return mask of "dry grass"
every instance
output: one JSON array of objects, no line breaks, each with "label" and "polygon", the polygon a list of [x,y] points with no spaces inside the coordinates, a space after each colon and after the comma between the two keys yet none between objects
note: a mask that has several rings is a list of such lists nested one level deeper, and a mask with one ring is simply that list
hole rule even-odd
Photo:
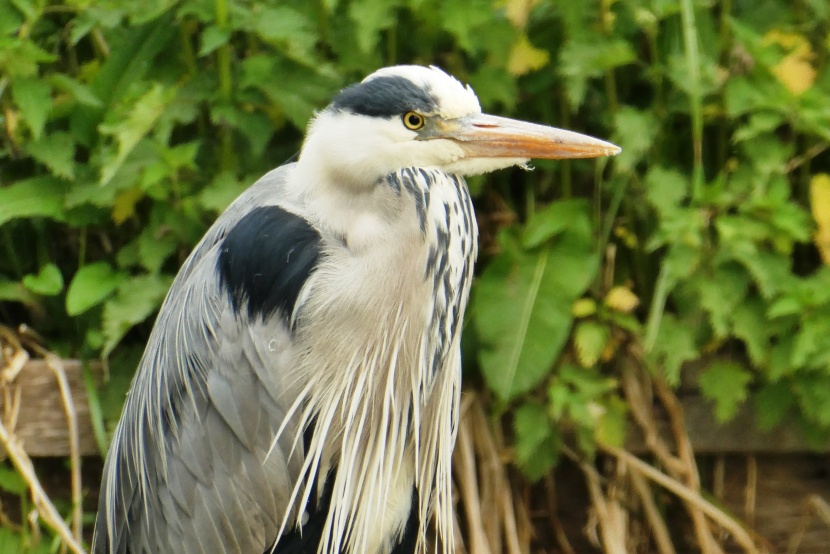
[{"label": "dry grass", "polygon": [[[554,476],[545,478],[527,494],[522,494],[521,479],[511,467],[510,451],[503,436],[503,422],[489,418],[481,396],[471,392],[465,393],[458,442],[454,458],[454,469],[457,488],[457,528],[469,554],[560,552],[570,554],[578,551],[571,544],[590,542],[596,550],[608,554],[646,553],[673,554],[692,550],[707,554],[742,551],[751,554],[763,554],[771,551],[769,544],[752,529],[757,493],[758,472],[754,455],[747,457],[747,482],[744,492],[744,521],[712,502],[701,488],[701,480],[690,441],[685,429],[682,405],[669,387],[638,369],[638,364],[630,363],[622,367],[624,389],[635,423],[643,430],[652,458],[648,462],[623,449],[599,444],[602,463],[599,467],[566,447],[564,453],[582,473],[588,493],[587,526],[581,530],[564,527],[558,516]],[[830,504],[814,494],[806,500],[801,522],[790,539],[788,554],[796,554],[809,525],[815,520],[830,526]],[[671,425],[671,443],[657,431],[656,420],[651,408],[655,402],[668,414]],[[683,507],[687,521],[680,521],[676,510],[671,513],[671,525],[667,522],[666,493],[674,505]],[[540,543],[529,514],[533,514],[533,522],[551,522],[545,533],[547,544]],[[717,472],[720,467],[722,488],[722,465],[715,464],[715,489],[718,485]],[[678,533],[678,527],[691,529],[691,534]]]},{"label": "dry grass", "polygon": [[[42,347],[35,336],[23,329],[16,333],[0,325],[0,388],[4,397],[4,412],[0,427],[0,445],[28,486],[34,509],[27,515],[35,540],[39,539],[39,522],[43,522],[48,528],[52,529],[61,540],[61,552],[68,550],[76,554],[84,554],[81,537],[82,529],[80,458],[78,451],[78,430],[74,407],[62,363],[59,358]],[[19,410],[20,392],[14,381],[29,358],[29,351],[34,351],[43,356],[56,377],[57,384],[61,391],[70,434],[72,452],[70,457],[72,498],[73,504],[71,529],[67,525],[41,485],[24,445],[14,434]]]}]

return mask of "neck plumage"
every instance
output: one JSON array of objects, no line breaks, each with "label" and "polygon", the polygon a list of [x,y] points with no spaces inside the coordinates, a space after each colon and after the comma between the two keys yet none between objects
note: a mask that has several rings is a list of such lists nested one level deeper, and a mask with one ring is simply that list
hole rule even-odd
[{"label": "neck plumage", "polygon": [[329,475],[332,497],[319,552],[325,554],[342,552],[380,554],[390,551],[389,537],[399,537],[411,513],[413,486],[418,496],[418,552],[425,551],[426,523],[434,516],[445,553],[453,551],[453,517],[451,497],[451,457],[456,435],[460,393],[460,325],[467,299],[476,249],[476,229],[466,185],[461,179],[436,171],[405,169],[392,174],[378,185],[399,204],[375,220],[382,226],[356,250],[350,237],[368,236],[358,217],[344,233],[346,240],[329,244],[308,286],[329,291],[309,296],[326,302],[310,300],[297,311],[298,360],[295,409],[300,415],[300,429],[313,428],[301,476],[294,490],[295,506],[303,506],[322,489],[322,481]]}]

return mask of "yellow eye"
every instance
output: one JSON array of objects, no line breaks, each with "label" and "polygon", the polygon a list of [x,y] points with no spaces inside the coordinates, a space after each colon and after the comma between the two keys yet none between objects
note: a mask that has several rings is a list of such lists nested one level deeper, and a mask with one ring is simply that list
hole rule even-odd
[{"label": "yellow eye", "polygon": [[424,116],[414,111],[410,111],[403,115],[403,122],[406,127],[411,130],[418,130],[422,128],[425,124],[425,120]]}]

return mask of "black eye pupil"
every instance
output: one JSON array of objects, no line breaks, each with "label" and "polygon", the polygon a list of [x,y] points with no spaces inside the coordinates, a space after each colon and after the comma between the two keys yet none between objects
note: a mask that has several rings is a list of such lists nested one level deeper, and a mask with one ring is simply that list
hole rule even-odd
[{"label": "black eye pupil", "polygon": [[408,118],[409,124],[413,126],[416,126],[420,124],[420,117],[414,114],[411,114]]}]

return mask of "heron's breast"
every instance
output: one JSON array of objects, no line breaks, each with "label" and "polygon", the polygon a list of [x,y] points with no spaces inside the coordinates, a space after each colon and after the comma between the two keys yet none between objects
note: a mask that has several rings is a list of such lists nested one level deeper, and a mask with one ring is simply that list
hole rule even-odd
[{"label": "heron's breast", "polygon": [[330,334],[349,344],[377,340],[379,328],[389,333],[406,333],[405,340],[422,350],[424,333],[429,336],[431,357],[443,357],[453,337],[459,333],[473,272],[473,266],[477,252],[477,227],[467,186],[462,178],[434,170],[406,168],[389,175],[381,186],[386,199],[375,204],[383,209],[355,212],[344,236],[325,236],[320,261],[310,286],[309,304],[303,311],[316,314],[312,319],[332,329]]}]

